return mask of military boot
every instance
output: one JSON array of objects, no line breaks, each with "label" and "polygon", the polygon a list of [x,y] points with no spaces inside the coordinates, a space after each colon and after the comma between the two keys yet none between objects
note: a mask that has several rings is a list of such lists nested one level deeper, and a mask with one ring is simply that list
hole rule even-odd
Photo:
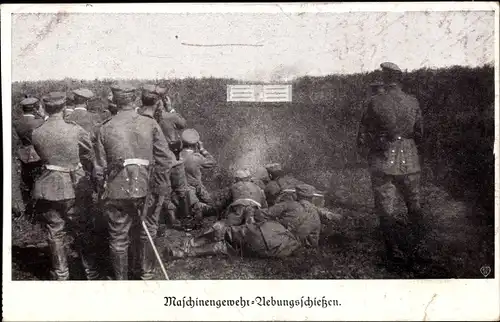
[{"label": "military boot", "polygon": [[187,257],[194,257],[209,256],[220,255],[233,256],[237,254],[234,249],[224,241],[219,241],[219,242],[207,244],[197,247],[191,247],[187,253]]},{"label": "military boot", "polygon": [[155,261],[156,261],[155,255],[154,251],[152,247],[149,243],[149,241],[141,241],[139,250],[140,274],[140,279],[145,280],[150,280],[154,278]]},{"label": "military boot", "polygon": [[123,254],[118,254],[114,252],[111,250],[110,254],[113,272],[114,274],[115,280],[128,280],[128,255],[127,253]]},{"label": "military boot", "polygon": [[52,267],[51,274],[51,278],[54,280],[69,280],[69,270],[67,256],[67,252],[64,243],[60,242],[49,242],[49,247],[50,247]]}]

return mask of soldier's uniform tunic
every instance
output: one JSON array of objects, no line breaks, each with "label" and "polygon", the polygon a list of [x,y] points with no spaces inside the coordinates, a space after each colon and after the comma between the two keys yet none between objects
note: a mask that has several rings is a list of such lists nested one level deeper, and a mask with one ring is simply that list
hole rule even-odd
[{"label": "soldier's uniform tunic", "polygon": [[401,192],[407,205],[409,218],[414,228],[419,227],[422,217],[419,195],[421,166],[419,156],[419,149],[422,143],[423,127],[420,107],[416,98],[403,92],[399,86],[392,84],[387,87],[386,92],[374,96],[369,103],[362,118],[358,138],[358,145],[368,158],[371,174],[375,205],[375,209],[379,216],[381,229],[388,249],[392,249],[393,239],[390,235],[392,230],[390,223],[394,212],[394,205],[397,189]]},{"label": "soldier's uniform tunic", "polygon": [[[21,165],[21,192],[26,211],[30,213],[33,212],[34,206],[32,198],[32,191],[35,180],[41,174],[42,168],[42,163],[39,156],[33,148],[32,141],[32,131],[45,123],[44,119],[35,117],[34,113],[26,112],[20,119],[14,122],[13,126],[20,140],[20,145],[16,152]],[[28,105],[37,104],[39,100],[32,98],[23,100],[21,105]]]},{"label": "soldier's uniform tunic", "polygon": [[[165,138],[157,122],[148,117],[140,115],[135,112],[135,107],[131,101],[121,107],[117,114],[101,126],[98,134],[96,148],[96,173],[99,178],[107,177],[105,190],[103,194],[105,212],[108,219],[110,239],[110,251],[114,273],[116,279],[128,279],[128,260],[129,232],[133,222],[140,227],[140,217],[143,203],[150,187],[151,191],[148,210],[144,219],[151,237],[155,238],[158,226],[158,212],[154,209],[158,202],[155,198],[160,198],[164,193],[168,193],[168,174],[170,169],[175,161],[175,157],[169,149]],[[141,264],[141,279],[152,279],[155,258],[145,232],[141,228],[139,253]],[[150,179],[148,170],[154,161],[153,177]]]},{"label": "soldier's uniform tunic", "polygon": [[79,252],[88,279],[94,279],[98,277],[93,256],[91,252],[93,248],[92,223],[91,214],[79,212],[76,205],[81,198],[81,183],[85,175],[82,165],[83,161],[91,157],[91,145],[89,134],[78,125],[66,123],[63,119],[62,113],[58,113],[49,117],[46,123],[33,131],[33,144],[44,163],[44,170],[41,176],[36,181],[33,194],[37,201],[48,236],[48,241],[51,252],[53,278],[66,281],[69,277],[69,272],[64,237],[66,232],[70,232],[75,238],[75,247]]},{"label": "soldier's uniform tunic", "polygon": [[253,182],[249,181],[240,181],[233,184],[229,190],[229,195],[225,197],[229,200],[225,204],[229,204],[225,216],[226,225],[231,226],[235,226],[254,221],[255,212],[262,208],[267,208],[267,201],[263,190]]},{"label": "soldier's uniform tunic", "polygon": [[205,187],[202,181],[202,175],[201,170],[211,168],[216,165],[216,160],[209,152],[203,149],[199,152],[194,151],[193,149],[185,148],[180,152],[180,159],[184,161],[184,165],[188,187],[189,200],[194,212],[198,214],[208,207],[212,206],[212,199],[210,194]]},{"label": "soldier's uniform tunic", "polygon": [[266,197],[269,205],[271,206],[278,203],[288,200],[296,200],[295,187],[299,184],[304,183],[290,175],[286,175],[272,180],[266,185],[265,190]]}]

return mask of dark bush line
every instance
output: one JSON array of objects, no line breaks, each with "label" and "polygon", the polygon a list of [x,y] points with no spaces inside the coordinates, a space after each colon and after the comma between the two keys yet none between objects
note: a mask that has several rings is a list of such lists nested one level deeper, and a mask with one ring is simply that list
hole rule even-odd
[{"label": "dark bush line", "polygon": [[[288,169],[299,176],[305,176],[312,171],[363,166],[354,146],[359,120],[367,98],[367,84],[381,77],[378,72],[349,75],[334,75],[323,77],[301,77],[293,82],[293,103],[287,104],[246,104],[226,102],[226,85],[240,82],[236,80],[214,78],[161,80],[157,82],[168,86],[170,95],[178,95],[182,102],[180,109],[194,127],[202,133],[204,141],[218,159],[228,165],[244,152],[237,146],[248,144],[243,137],[234,145],[234,136],[247,129],[247,133],[253,133],[251,140],[258,140],[260,135],[279,142],[278,147],[264,141],[262,162],[276,161],[285,163]],[[457,66],[444,69],[420,69],[404,75],[404,90],[418,98],[425,122],[425,160],[430,179],[447,187],[456,197],[472,198],[489,210],[493,209],[494,185],[493,143],[494,139],[494,68],[490,66],[471,68]],[[12,84],[13,117],[21,115],[17,104],[25,93],[39,97],[50,91],[89,87],[99,96],[92,104],[94,109],[101,110],[105,105],[111,79],[88,81],[67,79],[60,81],[16,82]],[[216,187],[225,184],[229,169],[222,167],[213,171],[209,175]],[[156,81],[132,80],[133,85]]]}]

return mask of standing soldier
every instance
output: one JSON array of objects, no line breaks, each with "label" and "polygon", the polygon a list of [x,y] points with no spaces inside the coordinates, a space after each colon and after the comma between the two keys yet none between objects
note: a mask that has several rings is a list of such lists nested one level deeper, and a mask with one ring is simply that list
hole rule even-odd
[{"label": "standing soldier", "polygon": [[85,88],[82,88],[71,91],[74,96],[74,100],[75,104],[73,113],[72,113],[65,119],[69,122],[75,122],[83,128],[93,136],[94,135],[95,127],[100,121],[100,117],[98,114],[89,112],[88,109],[88,101],[95,96],[94,95],[93,92]]},{"label": "standing soldier", "polygon": [[200,224],[205,213],[213,210],[213,202],[210,194],[205,187],[202,180],[202,174],[201,170],[211,168],[216,165],[216,160],[204,147],[200,139],[199,133],[193,129],[187,129],[183,131],[181,136],[183,144],[183,148],[180,154],[180,159],[184,160],[184,164],[188,187],[188,196],[189,204],[195,218],[195,226]]},{"label": "standing soldier", "polygon": [[67,93],[67,101],[66,106],[63,113],[64,119],[68,118],[74,111],[74,95],[72,92],[68,92],[70,93]]},{"label": "standing soldier", "polygon": [[376,81],[370,84],[370,98],[379,94],[381,94],[385,92],[384,85],[384,84],[385,83]]},{"label": "standing soldier", "polygon": [[[164,88],[154,85],[144,85],[142,91],[142,95],[141,99],[143,107],[138,111],[142,115],[155,119],[160,127],[171,149],[171,143],[176,141],[175,130],[176,123],[171,121],[166,115],[165,111],[161,108],[161,96],[166,92]],[[174,165],[170,171],[169,176],[169,189],[174,188],[176,193],[179,194],[179,198],[183,200],[187,190],[187,186],[183,163],[181,159],[174,164]],[[180,224],[176,217],[176,208],[171,199],[171,195],[166,195],[164,202],[168,220],[173,228],[179,228]],[[165,232],[165,225],[160,224],[160,228],[158,232],[158,236],[163,236]],[[176,159],[179,159],[177,152]],[[182,123],[184,127],[186,123]]]},{"label": "standing soldier", "polygon": [[22,197],[25,207],[26,215],[29,217],[33,215],[34,207],[32,196],[32,190],[35,181],[40,174],[42,169],[42,163],[32,144],[32,134],[33,130],[39,127],[45,122],[43,118],[38,118],[34,115],[38,113],[39,104],[39,100],[30,96],[20,102],[23,112],[23,116],[13,124],[20,141],[20,145],[17,151],[17,156],[21,163],[21,189]]},{"label": "standing soldier", "polygon": [[[386,259],[390,265],[395,258],[396,245],[409,251],[407,259],[412,260],[414,248],[421,238],[422,211],[419,198],[421,162],[419,157],[422,147],[423,127],[420,107],[416,98],[403,92],[401,88],[401,82],[402,72],[398,66],[392,63],[387,62],[381,64],[386,92],[372,97],[362,118],[358,138],[358,144],[361,153],[368,158],[372,181],[372,186],[374,194],[375,208],[380,220],[380,228],[386,248]],[[406,203],[413,237],[413,241],[409,245],[399,244],[393,234],[395,228],[391,225],[394,213],[394,205],[397,189],[401,192]]]},{"label": "standing soldier", "polygon": [[[85,88],[81,88],[72,91],[74,104],[75,104],[73,112],[64,119],[68,122],[74,122],[80,126],[89,133],[92,143],[94,144],[96,140],[96,130],[100,120],[100,116],[94,113],[88,112],[88,101],[95,96],[93,92]],[[93,171],[93,159],[92,163],[83,167],[89,171],[86,176],[88,185],[85,205],[90,209],[92,201],[92,189],[90,177]]]},{"label": "standing soldier", "polygon": [[[153,279],[155,256],[147,234],[141,227],[141,219],[145,222],[148,231],[152,238],[156,237],[158,222],[157,212],[154,208],[158,205],[159,201],[168,192],[168,173],[175,161],[175,157],[169,149],[165,138],[159,126],[153,119],[135,113],[135,88],[122,84],[110,87],[113,93],[114,102],[117,106],[119,112],[100,127],[97,137],[95,173],[99,189],[102,193],[103,204],[108,222],[111,262],[115,279],[120,280],[128,280],[128,259],[129,235],[132,225],[140,229],[139,252],[141,279]],[[141,213],[145,202],[147,201],[145,213]]]},{"label": "standing soldier", "polygon": [[[161,108],[162,114],[160,125],[161,127],[171,150],[176,155],[176,159],[180,160],[180,153],[182,149],[181,131],[186,128],[187,122],[173,107],[169,97],[162,94],[160,103],[165,109]],[[173,192],[173,199],[168,205],[167,210],[168,218],[173,228],[179,227],[179,222],[176,217],[176,210],[180,213],[182,218],[187,218],[190,214],[189,207],[189,203],[187,199],[188,187],[184,163],[179,163],[179,165],[173,168],[170,176]],[[162,236],[164,231],[160,232]]]},{"label": "standing soldier", "polygon": [[49,115],[49,119],[42,125],[33,131],[32,140],[35,148],[44,164],[43,174],[36,181],[33,194],[41,213],[48,237],[48,243],[51,251],[52,271],[52,277],[57,280],[69,280],[69,271],[65,241],[65,235],[67,231],[74,236],[75,249],[79,252],[88,280],[98,279],[98,274],[92,254],[93,233],[90,214],[79,212],[75,204],[81,199],[80,192],[81,181],[86,176],[81,164],[88,164],[88,160],[91,156],[91,144],[89,134],[82,128],[74,123],[68,123],[63,120],[63,112],[66,100],[65,92],[54,92],[44,97],[46,111]]}]

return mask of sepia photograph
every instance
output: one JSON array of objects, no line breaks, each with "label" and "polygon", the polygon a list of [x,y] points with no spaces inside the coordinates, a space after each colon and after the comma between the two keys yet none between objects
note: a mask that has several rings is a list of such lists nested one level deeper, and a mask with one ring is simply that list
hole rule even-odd
[{"label": "sepia photograph", "polygon": [[[399,7],[364,10],[334,10],[336,5],[296,4],[261,4],[270,10],[259,10],[257,5],[214,5],[218,10],[192,4],[120,12],[119,5],[50,5],[8,7],[8,22],[2,17],[2,30],[9,23],[9,38],[2,37],[2,66],[9,65],[8,78],[2,77],[4,113],[4,178],[12,178],[4,184],[4,233],[8,230],[7,259],[12,283],[45,281],[84,281],[102,284],[106,281],[271,280],[496,280],[495,237],[495,119],[498,82],[498,4],[487,3],[470,10],[424,10]],[[160,306],[186,306],[180,295],[163,300]],[[336,300],[322,300],[329,306],[340,306]],[[4,47],[10,47],[8,58],[4,56]]]}]

